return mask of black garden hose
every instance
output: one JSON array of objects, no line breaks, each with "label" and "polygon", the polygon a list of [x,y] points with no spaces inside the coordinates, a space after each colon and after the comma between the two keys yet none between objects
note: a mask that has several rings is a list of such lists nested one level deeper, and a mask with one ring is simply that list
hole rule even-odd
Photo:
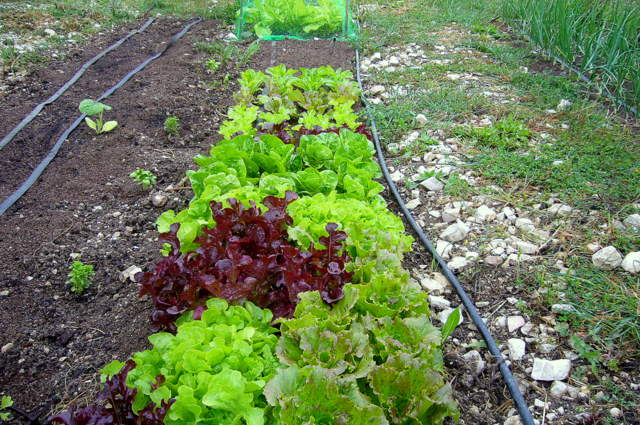
[{"label": "black garden hose", "polygon": [[515,379],[508,366],[488,328],[479,314],[473,302],[468,295],[461,284],[438,253],[431,242],[419,226],[406,206],[395,184],[391,178],[381,146],[374,117],[371,112],[369,104],[365,96],[360,71],[360,59],[359,50],[356,49],[356,75],[361,92],[361,98],[366,110],[369,119],[377,155],[383,175],[401,210],[422,244],[432,255],[440,267],[444,275],[454,288],[469,316],[481,334],[498,365],[520,415],[523,425],[534,425],[534,420]]},{"label": "black garden hose", "polygon": [[43,102],[39,104],[18,124],[0,141],[0,149],[4,148],[7,144],[11,142],[15,136],[35,118],[43,110],[45,106],[54,102],[63,94],[85,74],[89,67],[110,52],[116,49],[131,37],[144,31],[154,22],[156,18],[152,17],[145,22],[141,27],[130,32],[124,37],[105,49],[85,63],[82,66],[73,76],[51,96]]},{"label": "black garden hose", "polygon": [[[0,204],[0,216],[4,214],[36,181],[56,155],[62,145],[69,136],[78,126],[83,121],[86,115],[82,113],[64,132],[59,138],[48,154],[38,165],[27,179],[22,185]],[[173,45],[187,33],[190,28],[202,21],[202,18],[199,18],[185,26],[183,30],[173,36],[169,43],[158,53],[150,57],[143,62],[131,71],[114,86],[102,94],[96,101],[100,101],[108,97],[125,84],[135,75],[141,71],[152,62],[161,56]]]}]

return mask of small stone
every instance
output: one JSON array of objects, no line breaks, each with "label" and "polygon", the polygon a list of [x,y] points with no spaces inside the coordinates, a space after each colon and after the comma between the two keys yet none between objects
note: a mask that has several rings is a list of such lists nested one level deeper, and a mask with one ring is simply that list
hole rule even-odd
[{"label": "small stone", "polygon": [[0,352],[4,354],[5,353],[11,350],[14,346],[14,344],[10,342],[6,344],[1,347]]},{"label": "small stone", "polygon": [[547,211],[553,215],[562,216],[566,216],[570,214],[573,210],[572,207],[562,204],[558,203],[550,206],[547,210]]},{"label": "small stone", "polygon": [[531,376],[534,380],[543,381],[560,381],[565,379],[568,377],[571,367],[571,361],[567,359],[555,360],[549,360],[534,358],[533,368],[531,372]]},{"label": "small stone", "polygon": [[602,249],[602,246],[598,243],[589,243],[591,244],[587,244],[587,248],[592,254]]},{"label": "small stone", "polygon": [[141,268],[135,265],[133,265],[121,272],[120,276],[120,280],[123,282],[127,281],[125,280],[131,280],[129,281],[135,282],[135,275],[140,272],[142,272]]},{"label": "small stone", "polygon": [[444,259],[450,259],[451,257],[450,253],[453,247],[452,243],[442,240],[438,240],[436,243],[436,250],[440,256]]},{"label": "small stone", "polygon": [[447,78],[453,81],[459,80],[462,76],[461,74],[451,73],[446,74]]},{"label": "small stone", "polygon": [[556,109],[559,111],[563,111],[567,110],[572,103],[568,100],[564,99],[561,99],[561,100],[557,106]]},{"label": "small stone", "polygon": [[640,273],[640,251],[635,251],[637,252],[632,252],[626,255],[623,260],[621,264],[624,270],[630,273],[635,274]]},{"label": "small stone", "polygon": [[625,226],[633,229],[640,230],[640,214],[632,214],[627,217],[623,222]]},{"label": "small stone", "polygon": [[428,298],[430,305],[434,308],[440,310],[449,309],[451,308],[450,301],[445,298],[440,296],[430,295],[429,294]]},{"label": "small stone", "polygon": [[436,279],[430,278],[424,278],[420,280],[420,284],[424,290],[431,294],[440,294],[444,293],[446,287],[445,283]]},{"label": "small stone", "polygon": [[441,233],[440,238],[453,243],[458,242],[466,238],[470,230],[470,229],[464,222],[458,222],[449,226]]},{"label": "small stone", "polygon": [[612,246],[608,246],[598,251],[592,255],[592,261],[594,265],[605,270],[611,270],[617,267],[621,264],[623,260],[622,256],[616,248]]},{"label": "small stone", "polygon": [[526,344],[524,340],[517,338],[512,338],[507,341],[509,352],[509,357],[513,360],[520,360],[524,357],[526,350]]},{"label": "small stone", "polygon": [[551,308],[552,312],[556,313],[569,312],[574,311],[574,307],[572,305],[566,304],[553,304]]},{"label": "small stone", "polygon": [[381,94],[385,92],[385,87],[381,85],[375,85],[369,89],[369,94],[374,96],[377,95]]},{"label": "small stone", "polygon": [[480,375],[484,371],[486,364],[481,355],[477,350],[473,350],[466,353],[462,356],[470,365],[474,371],[476,376]]},{"label": "small stone", "polygon": [[467,266],[468,264],[468,260],[464,257],[457,256],[453,258],[447,264],[449,268],[453,271],[457,271],[461,270]]},{"label": "small stone", "polygon": [[156,193],[151,197],[151,201],[153,205],[154,206],[160,208],[167,204],[167,200],[168,202],[168,197],[162,193]]},{"label": "small stone", "polygon": [[431,177],[421,182],[420,185],[427,189],[427,190],[434,191],[440,191],[444,188],[444,184],[439,180],[435,177]]},{"label": "small stone", "polygon": [[503,260],[501,256],[493,255],[495,256],[490,256],[486,257],[484,261],[486,265],[487,264],[493,266],[498,266],[503,263]]},{"label": "small stone", "polygon": [[514,415],[509,417],[504,421],[503,425],[522,425],[522,423],[520,418],[518,415]]},{"label": "small stone", "polygon": [[614,407],[610,409],[609,412],[612,417],[617,418],[621,417],[623,413],[619,408],[615,407]]},{"label": "small stone", "polygon": [[526,232],[530,232],[536,229],[531,219],[525,218],[517,218],[515,222],[515,226],[520,230]]},{"label": "small stone", "polygon": [[412,210],[416,208],[421,205],[421,202],[419,198],[414,198],[406,203],[406,207],[410,210]]},{"label": "small stone", "polygon": [[57,34],[54,30],[47,28],[44,31],[45,34],[50,37],[55,36]]},{"label": "small stone", "polygon": [[229,32],[225,37],[225,40],[230,41],[237,41],[238,39],[238,38],[233,32]]},{"label": "small stone", "polygon": [[428,122],[427,117],[423,114],[419,114],[415,117],[417,125],[417,126],[421,128],[425,126]]},{"label": "small stone", "polygon": [[453,222],[460,218],[461,210],[459,207],[457,208],[445,208],[442,213],[442,220],[446,223]]},{"label": "small stone", "polygon": [[[443,324],[445,324],[449,316],[449,315],[455,310],[450,308],[442,311],[437,315],[439,321]],[[458,325],[462,323],[463,321],[463,314],[460,314],[459,318]]]},{"label": "small stone", "polygon": [[525,324],[525,319],[521,316],[511,316],[507,317],[507,327],[509,332],[514,332]]},{"label": "small stone", "polygon": [[72,260],[76,260],[80,258],[81,256],[81,254],[76,252],[72,252],[71,254],[70,252],[70,257]]},{"label": "small stone", "polygon": [[481,205],[476,211],[475,216],[480,222],[488,222],[492,221],[496,219],[497,215],[495,211],[489,207],[485,205]]},{"label": "small stone", "polygon": [[550,388],[550,395],[555,398],[560,398],[565,394],[568,392],[568,385],[565,383],[561,381],[554,381]]},{"label": "small stone", "polygon": [[405,177],[403,173],[399,170],[396,171],[390,175],[393,182],[396,183],[401,182]]},{"label": "small stone", "polygon": [[538,253],[539,247],[532,243],[513,237],[510,240],[510,244],[520,253],[530,255]]}]

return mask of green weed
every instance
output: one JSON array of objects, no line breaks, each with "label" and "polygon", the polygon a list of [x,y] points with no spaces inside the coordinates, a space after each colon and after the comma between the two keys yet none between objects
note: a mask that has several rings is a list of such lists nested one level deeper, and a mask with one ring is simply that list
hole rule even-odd
[{"label": "green weed", "polygon": [[82,293],[92,284],[92,280],[95,274],[93,266],[88,264],[86,265],[81,261],[75,261],[70,267],[70,273],[68,274],[69,280],[68,278],[67,282],[71,287],[71,291],[78,294]]},{"label": "green weed", "polygon": [[138,169],[129,175],[133,180],[141,185],[143,189],[147,190],[151,188],[157,181],[157,177],[150,171],[142,169]]},{"label": "green weed", "polygon": [[488,148],[505,150],[508,151],[513,151],[527,147],[532,133],[528,128],[526,128],[523,122],[518,120],[514,116],[511,115],[498,121],[494,124],[490,126],[478,128],[470,127],[457,127],[453,129],[453,133],[461,137],[474,139],[480,146]]},{"label": "green weed", "polygon": [[179,129],[180,125],[178,117],[172,116],[165,118],[164,124],[164,128],[165,132],[168,136],[178,136],[179,134]]}]

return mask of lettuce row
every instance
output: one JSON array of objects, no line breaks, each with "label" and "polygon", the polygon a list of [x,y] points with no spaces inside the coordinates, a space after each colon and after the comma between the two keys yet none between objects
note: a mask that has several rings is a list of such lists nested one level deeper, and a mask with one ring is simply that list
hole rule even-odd
[{"label": "lettuce row", "polygon": [[244,20],[249,24],[253,24],[253,29],[257,37],[265,37],[273,34],[278,35],[305,34],[309,36],[328,36],[338,34],[341,30],[344,17],[344,11],[339,2],[332,0],[319,0],[315,3],[311,3],[304,0],[254,0],[252,4],[244,10]]},{"label": "lettuce row", "polygon": [[253,70],[247,70],[241,74],[239,91],[234,95],[237,104],[228,110],[228,119],[222,125],[219,131],[227,140],[238,134],[255,135],[276,125],[286,125],[292,132],[304,128],[312,129],[317,127],[323,129],[346,127],[354,130],[360,126],[359,117],[352,108],[358,100],[360,91],[350,71],[335,70],[329,66],[307,69],[303,67],[299,70],[287,69],[284,64],[267,69],[265,73]]},{"label": "lettuce row", "polygon": [[444,381],[440,331],[430,323],[427,296],[418,286],[411,285],[406,278],[389,278],[378,274],[368,285],[345,285],[343,300],[332,308],[322,305],[316,292],[302,293],[293,319],[282,320],[277,350],[278,359],[285,365],[267,385],[264,392],[277,422],[282,425],[325,423],[373,424],[442,424],[446,416],[457,418],[459,414],[449,385]]},{"label": "lettuce row", "polygon": [[[162,332],[151,335],[149,339],[154,348],[134,354],[132,358],[137,366],[128,373],[126,384],[137,391],[133,407],[134,413],[153,403],[159,405],[174,401],[164,419],[164,425],[194,424],[199,423],[262,425],[273,423],[263,392],[264,386],[275,374],[280,364],[274,353],[277,341],[276,329],[271,326],[272,315],[269,310],[259,308],[249,302],[241,306],[230,306],[222,299],[212,298],[207,303],[207,309],[201,315],[200,320],[193,320],[193,312],[186,313],[180,318],[176,335]],[[119,368],[121,362],[114,362],[103,369],[105,375]],[[158,380],[160,374],[163,378]]]},{"label": "lettuce row", "polygon": [[380,176],[379,166],[373,159],[374,148],[366,136],[345,129],[337,133],[330,132],[317,135],[305,135],[301,137],[299,146],[285,143],[274,135],[261,135],[256,138],[244,135],[223,141],[212,147],[208,156],[198,155],[194,161],[201,167],[197,170],[187,172],[195,195],[188,208],[176,214],[173,210],[167,211],[160,216],[157,222],[159,232],[168,232],[172,223],[181,223],[178,233],[183,253],[198,248],[194,242],[206,227],[214,226],[210,205],[212,201],[221,202],[233,197],[248,206],[251,201],[260,206],[263,198],[270,195],[282,197],[290,190],[302,195],[330,194],[334,191],[346,198],[352,198],[379,204],[383,202],[379,194],[384,187],[373,179]]}]

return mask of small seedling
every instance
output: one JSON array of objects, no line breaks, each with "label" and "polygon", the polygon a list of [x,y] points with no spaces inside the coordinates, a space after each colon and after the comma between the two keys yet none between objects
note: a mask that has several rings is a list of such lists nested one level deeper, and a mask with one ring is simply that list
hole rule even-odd
[{"label": "small seedling", "polygon": [[176,116],[172,116],[165,119],[164,124],[164,129],[167,135],[170,136],[177,136],[179,132],[179,120]]},{"label": "small seedling", "polygon": [[86,265],[80,261],[76,261],[72,263],[70,273],[68,274],[69,280],[66,281],[71,285],[71,291],[78,294],[83,292],[92,284],[92,280],[95,273],[92,265]]},{"label": "small seedling", "polygon": [[113,109],[111,107],[102,103],[89,99],[85,99],[80,103],[79,108],[81,113],[91,116],[97,116],[96,121],[94,121],[88,117],[84,118],[87,125],[99,134],[113,130],[118,125],[117,121],[111,121],[103,122],[103,112]]},{"label": "small seedling", "polygon": [[135,181],[141,184],[144,189],[149,189],[157,182],[157,177],[150,171],[142,169],[138,169],[129,175]]},{"label": "small seedling", "polygon": [[1,397],[0,402],[0,420],[3,421],[7,421],[11,418],[11,413],[6,410],[13,405],[13,401],[11,397],[6,395]]},{"label": "small seedling", "polygon": [[207,68],[207,72],[212,73],[213,73],[218,70],[221,64],[221,63],[212,58],[205,63],[205,65]]}]

